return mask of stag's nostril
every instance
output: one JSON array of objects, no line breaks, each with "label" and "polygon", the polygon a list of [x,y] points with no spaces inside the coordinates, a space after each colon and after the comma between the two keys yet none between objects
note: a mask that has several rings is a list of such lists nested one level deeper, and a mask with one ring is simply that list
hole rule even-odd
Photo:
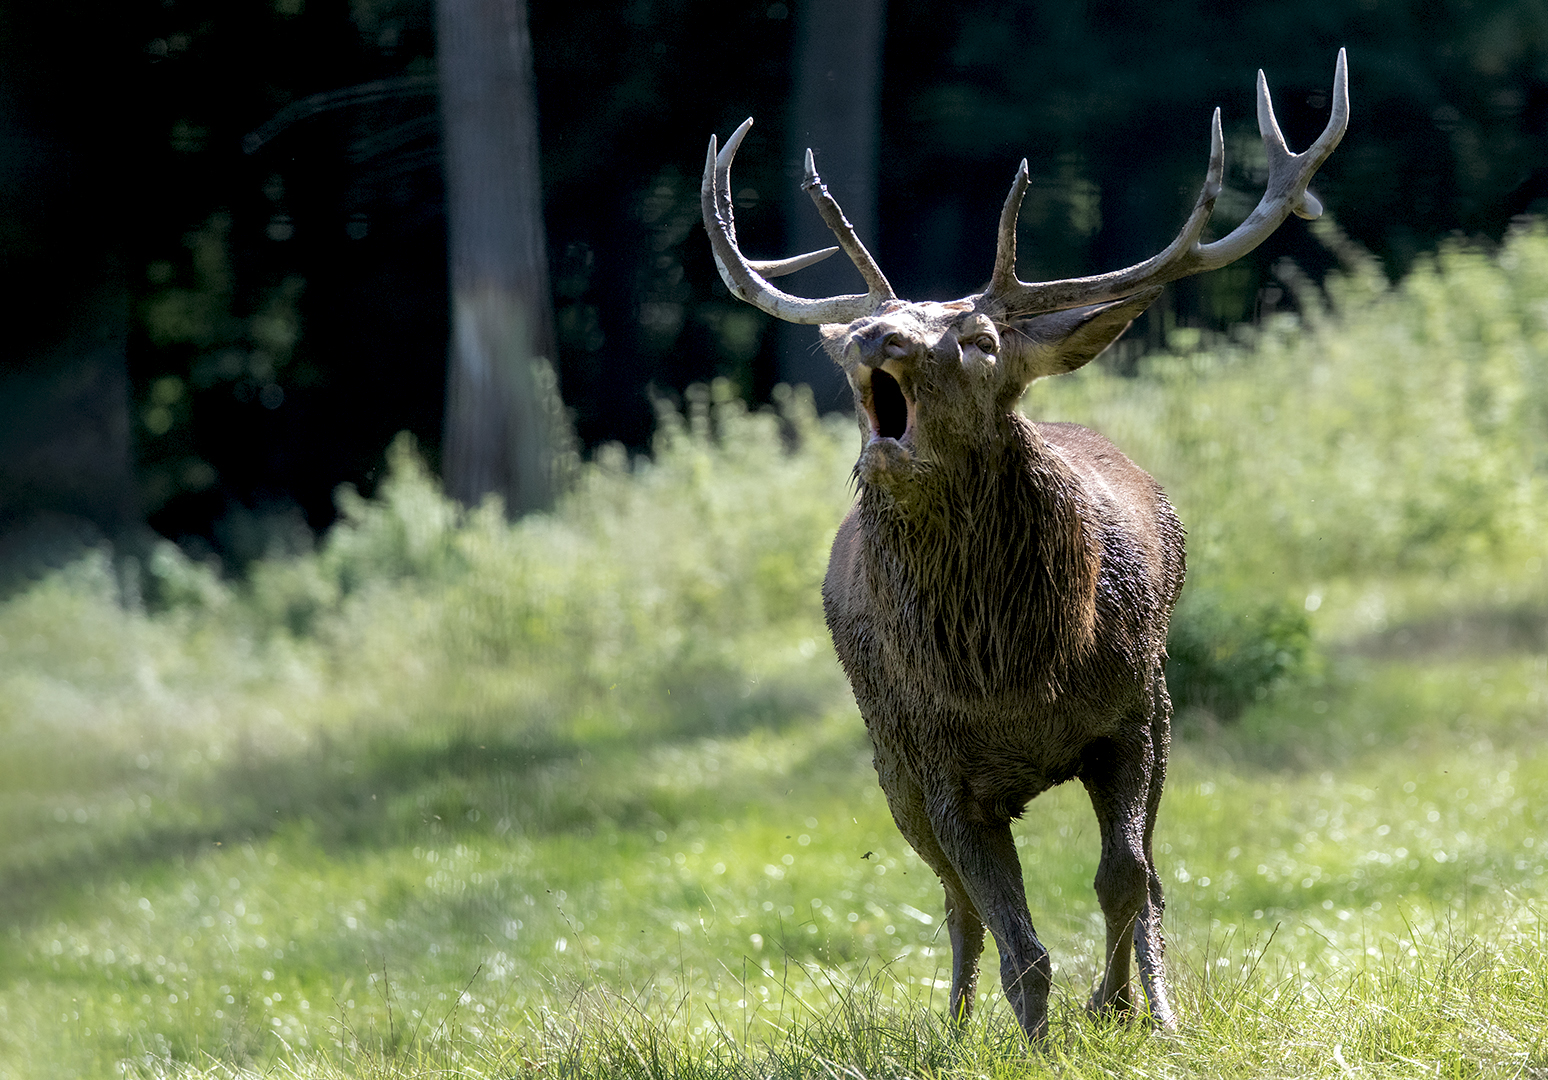
[{"label": "stag's nostril", "polygon": [[866,327],[855,334],[853,341],[857,347],[861,361],[869,366],[877,366],[889,360],[901,359],[911,355],[915,344],[905,331],[890,328],[886,323],[878,323]]}]

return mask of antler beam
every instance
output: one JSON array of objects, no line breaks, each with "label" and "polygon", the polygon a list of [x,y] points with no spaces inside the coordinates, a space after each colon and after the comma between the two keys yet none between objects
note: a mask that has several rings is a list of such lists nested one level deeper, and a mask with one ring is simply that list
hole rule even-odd
[{"label": "antler beam", "polygon": [[[782,260],[750,261],[744,257],[737,246],[729,172],[735,154],[752,123],[751,117],[740,125],[717,154],[717,139],[711,135],[701,190],[701,210],[716,264],[727,287],[735,296],[784,321],[804,324],[847,323],[874,312],[882,303],[897,296],[817,174],[810,149],[806,152],[804,185],[825,221],[838,239],[839,246]],[[766,279],[789,274],[826,258],[842,248],[850,258],[867,284],[867,293],[814,300],[792,296],[772,286]]]},{"label": "antler beam", "polygon": [[1219,108],[1212,120],[1210,159],[1206,179],[1191,215],[1174,241],[1163,251],[1142,263],[1106,274],[1041,283],[1022,283],[1015,274],[1017,216],[1029,182],[1026,160],[1022,162],[1001,215],[994,273],[987,294],[1003,303],[1007,311],[1021,315],[1060,310],[1127,297],[1143,289],[1224,266],[1246,255],[1277,229],[1291,213],[1313,220],[1323,212],[1320,202],[1307,190],[1308,182],[1340,142],[1348,124],[1347,60],[1345,50],[1339,49],[1334,80],[1331,116],[1325,129],[1311,147],[1299,155],[1290,152],[1276,121],[1265,76],[1260,69],[1257,81],[1257,110],[1260,132],[1268,154],[1269,174],[1266,190],[1253,212],[1225,238],[1206,244],[1198,242],[1223,185],[1224,155]]}]

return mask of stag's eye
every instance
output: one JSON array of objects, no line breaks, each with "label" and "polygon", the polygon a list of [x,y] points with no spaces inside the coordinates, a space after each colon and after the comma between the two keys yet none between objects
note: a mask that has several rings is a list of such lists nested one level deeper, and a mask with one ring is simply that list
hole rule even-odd
[{"label": "stag's eye", "polygon": [[973,333],[965,335],[961,340],[964,347],[970,347],[976,349],[986,356],[992,356],[996,353],[999,346],[998,338],[994,334],[982,331],[978,331]]}]

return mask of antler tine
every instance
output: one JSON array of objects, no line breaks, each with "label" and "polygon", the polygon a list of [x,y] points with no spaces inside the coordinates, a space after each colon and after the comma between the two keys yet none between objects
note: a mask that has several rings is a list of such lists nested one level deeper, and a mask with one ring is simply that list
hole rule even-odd
[{"label": "antler tine", "polygon": [[820,179],[815,168],[812,150],[808,148],[805,155],[802,187],[809,193],[821,216],[866,282],[873,307],[886,300],[896,299],[896,294],[868,251],[860,240],[839,206]]},{"label": "antler tine", "polygon": [[1198,272],[1226,265],[1253,250],[1292,213],[1309,220],[1320,216],[1323,209],[1319,200],[1306,189],[1310,179],[1337,146],[1347,128],[1348,112],[1346,51],[1340,48],[1336,65],[1330,117],[1325,129],[1307,150],[1300,154],[1290,153],[1276,122],[1266,81],[1260,70],[1258,82],[1258,113],[1260,133],[1269,152],[1270,173],[1264,194],[1252,213],[1226,237],[1198,249]]},{"label": "antler tine", "polygon": [[[841,225],[835,226],[821,200],[817,207],[865,278],[871,290],[866,294],[810,300],[783,293],[765,279],[790,273],[830,256],[838,247],[781,260],[751,262],[742,255],[736,241],[729,172],[733,158],[752,123],[751,117],[738,128],[717,153],[717,139],[711,135],[701,187],[701,210],[717,268],[729,290],[737,297],[784,321],[804,324],[845,323],[873,312],[881,300],[894,298],[891,290],[827,191],[817,184]],[[814,179],[808,152],[808,179]],[[886,295],[878,296],[877,281]]]},{"label": "antler tine", "polygon": [[1013,287],[1019,283],[1016,278],[1017,227],[1020,209],[1030,182],[1028,160],[1023,157],[1002,210],[998,231],[995,264],[991,281],[991,291]]},{"label": "antler tine", "polygon": [[[1208,244],[1198,242],[1222,186],[1224,159],[1219,109],[1215,110],[1212,127],[1210,163],[1204,184],[1190,217],[1174,241],[1162,252],[1141,263],[1103,275],[1041,283],[1022,283],[1014,275],[1014,215],[1010,221],[1010,245],[1007,257],[1006,214],[1010,212],[1010,199],[1001,220],[1001,235],[990,293],[1019,315],[1058,310],[1122,298],[1146,288],[1223,266],[1246,255],[1274,232],[1292,212],[1309,220],[1322,214],[1321,204],[1307,189],[1307,183],[1340,142],[1348,123],[1347,63],[1346,51],[1340,48],[1335,71],[1331,114],[1327,126],[1312,146],[1300,154],[1291,153],[1277,124],[1263,71],[1257,79],[1257,110],[1260,130],[1270,162],[1266,191],[1251,214],[1226,237]],[[1012,195],[1023,182],[1019,173]]]},{"label": "antler tine", "polygon": [[788,275],[824,260],[840,251],[839,247],[833,246],[806,254],[779,260],[749,260],[749,265],[763,277],[772,278]]},{"label": "antler tine", "polygon": [[[734,132],[725,149],[716,159],[717,177],[716,187],[718,208],[722,218],[727,224],[733,243],[735,239],[732,199],[729,182],[729,165],[752,122],[750,118]],[[765,278],[785,276],[822,261],[841,250],[837,246],[781,260],[748,260],[749,265],[759,274]]]}]

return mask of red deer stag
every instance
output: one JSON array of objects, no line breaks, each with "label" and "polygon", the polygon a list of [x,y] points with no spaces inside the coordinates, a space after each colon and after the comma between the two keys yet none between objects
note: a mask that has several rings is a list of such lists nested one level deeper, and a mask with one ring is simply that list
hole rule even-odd
[{"label": "red deer stag", "polygon": [[[1346,59],[1339,51],[1329,124],[1308,151],[1293,155],[1278,130],[1264,76],[1258,73],[1257,115],[1270,166],[1266,193],[1246,220],[1220,240],[1200,241],[1222,183],[1224,156],[1219,110],[1215,110],[1207,179],[1183,230],[1165,251],[1129,268],[1085,278],[1026,284],[1016,276],[1016,224],[1030,175],[1023,160],[1000,217],[993,274],[985,291],[946,303],[899,300],[806,157],[804,185],[840,246],[787,260],[749,262],[736,244],[729,167],[751,119],[718,152],[712,136],[701,189],[703,215],[719,270],[730,292],[782,321],[820,325],[821,340],[853,388],[862,446],[855,470],[858,500],[838,530],[823,590],[826,620],[874,746],[874,765],[898,829],[942,881],[953,956],[950,1016],[963,1023],[972,1008],[986,925],[999,948],[1003,990],[1028,1038],[1045,1037],[1051,964],[1030,917],[1010,824],[1040,792],[1076,777],[1085,785],[1098,818],[1102,850],[1094,885],[1106,924],[1106,965],[1087,1006],[1094,1012],[1131,1013],[1130,942],[1153,1023],[1167,1029],[1176,1024],[1163,969],[1162,886],[1152,858],[1152,837],[1170,742],[1170,704],[1163,675],[1168,620],[1184,577],[1184,532],[1158,485],[1103,437],[1076,424],[1027,422],[1015,409],[1030,381],[1084,366],[1117,338],[1168,282],[1226,265],[1255,248],[1292,213],[1314,219],[1322,209],[1306,184],[1339,143],[1347,123]],[[841,249],[854,261],[867,294],[812,300],[784,293],[768,283]]]}]

